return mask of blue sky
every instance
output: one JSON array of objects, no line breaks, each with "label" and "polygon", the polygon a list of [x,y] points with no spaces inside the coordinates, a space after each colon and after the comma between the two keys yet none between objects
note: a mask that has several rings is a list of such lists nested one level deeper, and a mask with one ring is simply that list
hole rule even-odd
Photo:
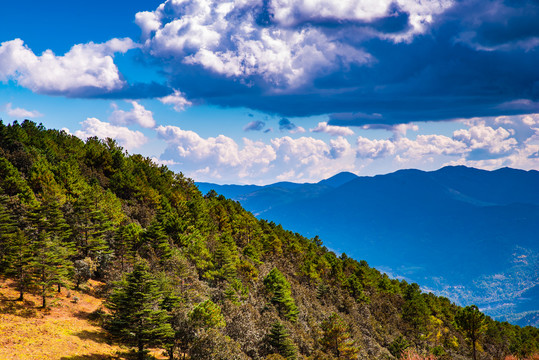
[{"label": "blue sky", "polygon": [[0,116],[5,123],[28,118],[52,128],[61,128],[84,139],[89,136],[113,137],[131,153],[140,153],[202,182],[263,184],[279,181],[317,181],[344,170],[367,176],[405,168],[435,169],[447,165],[462,164],[491,170],[505,166],[526,169],[539,169],[539,5],[536,1],[370,0],[187,0],[114,2],[110,1],[74,2],[61,0],[52,2],[32,1],[2,3],[0,14]]}]

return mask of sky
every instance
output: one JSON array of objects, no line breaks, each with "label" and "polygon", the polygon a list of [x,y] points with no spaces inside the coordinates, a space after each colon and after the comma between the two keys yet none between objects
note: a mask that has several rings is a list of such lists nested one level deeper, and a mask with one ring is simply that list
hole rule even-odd
[{"label": "sky", "polygon": [[244,184],[266,184],[280,181],[315,182],[346,170],[363,176],[387,173],[408,167],[431,171],[447,165],[465,165],[489,170],[504,167],[539,170],[539,3],[535,0],[206,0],[58,1],[48,2],[30,0],[4,2],[0,7],[0,117],[5,124],[26,119],[81,137],[113,138],[130,153],[139,153],[198,181]]}]

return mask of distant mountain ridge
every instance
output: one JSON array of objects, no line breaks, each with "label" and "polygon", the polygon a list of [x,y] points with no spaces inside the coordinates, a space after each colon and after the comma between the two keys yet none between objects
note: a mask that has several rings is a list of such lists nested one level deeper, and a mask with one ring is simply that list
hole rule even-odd
[{"label": "distant mountain ridge", "polygon": [[539,195],[539,172],[504,168],[492,172],[461,166],[453,166],[430,172],[416,170],[401,170],[391,174],[368,177],[360,177],[350,173],[343,173],[314,184],[275,184],[264,186],[215,185],[204,183],[196,183],[203,193],[212,189],[239,202],[258,217],[267,219],[309,236],[319,235],[327,246],[365,260],[371,264],[395,276],[402,276],[461,303],[475,302],[493,316],[520,324],[538,324],[539,304]]}]

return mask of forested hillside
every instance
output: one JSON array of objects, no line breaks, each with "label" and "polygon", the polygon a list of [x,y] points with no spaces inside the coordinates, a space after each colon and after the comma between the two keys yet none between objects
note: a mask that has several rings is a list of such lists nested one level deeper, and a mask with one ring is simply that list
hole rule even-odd
[{"label": "forested hillside", "polygon": [[192,181],[139,155],[129,155],[112,140],[102,141],[92,137],[85,142],[73,136],[26,121],[9,125],[0,124],[0,273],[14,281],[21,300],[28,292],[41,297],[43,307],[52,306],[47,300],[62,287],[82,288],[90,278],[105,282],[106,307],[93,314],[118,341],[129,344],[141,359],[149,346],[162,348],[171,359],[318,359],[392,359],[396,358],[481,359],[531,359],[539,350],[539,329],[496,322],[485,316],[474,306],[458,307],[445,298],[421,292],[418,285],[392,279],[360,261],[328,251],[317,236],[310,239],[283,229],[280,225],[257,219],[237,203],[213,192],[202,195]]}]

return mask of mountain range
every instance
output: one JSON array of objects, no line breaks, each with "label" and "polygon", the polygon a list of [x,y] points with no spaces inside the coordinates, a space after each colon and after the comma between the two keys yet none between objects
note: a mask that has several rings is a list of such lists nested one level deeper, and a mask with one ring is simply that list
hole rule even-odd
[{"label": "mountain range", "polygon": [[310,237],[319,236],[330,249],[361,259],[391,276],[417,282],[422,288],[447,297],[461,305],[476,304],[485,312],[497,319],[521,325],[539,325],[539,172],[505,168],[489,171],[455,165],[430,172],[415,170],[401,170],[391,174],[366,177],[344,172],[319,182],[302,184],[282,182],[264,186],[248,185],[219,185],[207,183],[196,183],[203,193],[213,190],[238,202],[257,217],[269,220]]}]

